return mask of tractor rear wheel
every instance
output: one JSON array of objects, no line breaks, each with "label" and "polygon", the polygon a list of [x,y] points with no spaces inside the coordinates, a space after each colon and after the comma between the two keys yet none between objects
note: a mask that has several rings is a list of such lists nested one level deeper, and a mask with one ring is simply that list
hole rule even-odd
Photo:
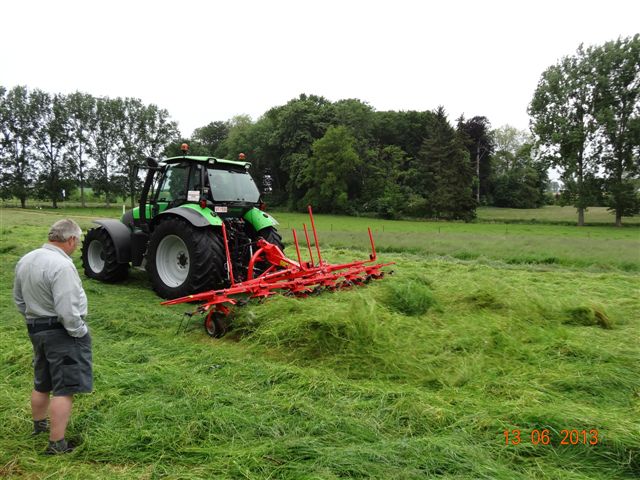
[{"label": "tractor rear wheel", "polygon": [[108,231],[103,227],[98,227],[89,230],[85,236],[82,246],[82,263],[85,275],[90,278],[105,282],[115,282],[123,280],[128,277],[128,263],[118,263],[115,245]]},{"label": "tractor rear wheel", "polygon": [[[257,232],[253,231],[252,233],[252,237],[255,242],[260,237],[268,242],[277,246],[280,250],[284,252],[284,246],[282,242],[282,238],[278,232],[274,227],[266,227]],[[253,278],[255,278],[259,276],[272,265],[265,261],[256,262],[254,267]]]},{"label": "tractor rear wheel", "polygon": [[147,256],[147,270],[150,276],[153,288],[159,296],[169,299],[177,298],[204,291],[223,287],[226,279],[225,268],[225,251],[220,234],[209,228],[197,228],[182,218],[171,217],[160,222],[151,235]]},{"label": "tractor rear wheel", "polygon": [[284,245],[282,242],[282,237],[274,227],[266,227],[257,232],[257,237],[261,237],[268,242],[277,246],[280,250],[284,251]]}]

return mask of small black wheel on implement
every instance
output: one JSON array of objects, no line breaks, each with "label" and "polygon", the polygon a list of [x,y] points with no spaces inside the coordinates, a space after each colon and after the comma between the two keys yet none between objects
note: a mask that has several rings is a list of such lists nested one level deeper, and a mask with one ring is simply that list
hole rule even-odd
[{"label": "small black wheel on implement", "polygon": [[118,263],[115,245],[108,231],[103,227],[98,227],[89,230],[85,236],[82,247],[82,263],[85,275],[90,278],[105,282],[115,282],[127,279],[129,263]]},{"label": "small black wheel on implement", "polygon": [[204,328],[208,335],[214,338],[221,338],[227,333],[228,327],[227,321],[225,317],[222,313],[213,310],[205,317],[204,324]]}]

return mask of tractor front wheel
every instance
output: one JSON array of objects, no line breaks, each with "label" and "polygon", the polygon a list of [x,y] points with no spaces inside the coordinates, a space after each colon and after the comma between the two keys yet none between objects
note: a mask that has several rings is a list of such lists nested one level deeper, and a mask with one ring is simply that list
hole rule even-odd
[{"label": "tractor front wheel", "polygon": [[118,263],[115,245],[108,231],[103,227],[98,227],[89,230],[85,236],[82,247],[82,263],[85,275],[90,278],[105,282],[115,282],[123,280],[128,276],[128,263]]},{"label": "tractor front wheel", "polygon": [[225,252],[221,236],[211,228],[198,228],[180,218],[170,217],[160,223],[152,233],[147,254],[147,268],[154,289],[159,296],[170,299],[186,296],[204,291],[223,287],[225,282]]}]

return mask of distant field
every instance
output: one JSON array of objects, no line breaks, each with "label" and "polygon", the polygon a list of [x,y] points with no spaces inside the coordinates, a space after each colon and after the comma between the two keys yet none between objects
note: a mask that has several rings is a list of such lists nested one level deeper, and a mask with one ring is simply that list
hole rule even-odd
[{"label": "distant field", "polygon": [[[396,221],[356,217],[316,215],[316,227],[321,231],[320,245],[343,248],[369,249],[369,239],[366,233],[368,227],[372,228],[377,249],[381,252],[404,252],[429,256],[447,256],[462,260],[477,260],[481,262],[497,261],[509,264],[522,264],[587,268],[593,271],[605,271],[613,269],[627,271],[640,271],[640,227],[618,228],[606,225],[583,227],[547,224],[538,225],[520,224],[405,221]],[[118,218],[121,214],[121,209],[82,208],[50,210],[23,210],[10,208],[0,210],[0,223],[20,221],[27,225],[41,225],[44,219],[67,216],[73,217],[86,229],[91,227],[93,219],[104,217]],[[305,222],[310,227],[308,218],[305,214],[275,212],[283,238],[288,242],[292,241],[291,228],[297,228],[301,243],[303,238],[302,226]],[[295,255],[293,248],[289,255]]]},{"label": "distant field", "polygon": [[[627,479],[640,478],[640,229],[632,227],[505,224],[389,221],[318,215],[316,219],[325,260],[338,261],[367,257],[366,226],[373,228],[381,261],[394,261],[393,274],[362,288],[300,299],[281,296],[237,310],[231,335],[216,341],[206,336],[199,319],[182,316],[189,306],[161,307],[143,271],[133,270],[127,282],[106,285],[82,277],[89,300],[96,372],[95,393],[77,399],[69,432],[82,446],[70,456],[49,459],[41,454],[46,440],[31,437],[28,401],[31,378],[31,345],[12,301],[13,266],[20,256],[43,243],[52,220],[69,215],[88,229],[93,218],[119,216],[121,209],[67,209],[59,211],[0,209],[0,387],[0,478],[138,479],[142,478],[309,479],[369,478],[380,479]],[[308,219],[301,214],[275,213],[286,239]],[[520,431],[521,442],[514,446],[514,430]],[[574,444],[566,433],[581,432]],[[542,431],[548,436],[547,446],[539,442]]]},{"label": "distant field", "polygon": [[[568,224],[573,225],[577,223],[577,210],[573,207],[545,206],[538,209],[517,209],[490,207],[481,207],[477,209],[477,222],[520,223],[539,223]],[[104,208],[104,203],[92,201],[86,203],[87,207],[83,209],[77,201],[59,203],[60,210],[85,214],[92,211],[112,211],[114,216],[122,212],[122,206],[125,205],[127,209],[130,208],[129,201],[120,201],[113,204],[109,209]],[[605,207],[589,207],[585,213],[585,223],[595,225],[606,224],[615,225],[615,216]],[[29,209],[39,208],[51,211],[50,202],[36,201],[30,201],[27,205]],[[632,217],[623,217],[623,224],[640,226],[640,215]],[[0,208],[19,208],[19,201],[1,201]]]},{"label": "distant field", "polygon": [[[567,206],[563,207],[557,206],[545,206],[538,209],[514,209],[490,207],[482,207],[477,209],[477,221],[518,222],[555,223],[577,223],[577,210],[573,207]],[[604,207],[589,207],[585,213],[585,222],[588,224],[615,224],[615,215]],[[632,225],[640,225],[640,216],[633,217],[623,217],[623,224]]]}]

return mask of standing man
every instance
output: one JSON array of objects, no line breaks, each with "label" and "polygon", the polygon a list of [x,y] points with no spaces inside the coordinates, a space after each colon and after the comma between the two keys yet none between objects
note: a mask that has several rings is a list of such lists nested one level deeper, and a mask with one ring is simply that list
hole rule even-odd
[{"label": "standing man", "polygon": [[69,218],[54,222],[48,234],[48,243],[22,257],[16,267],[13,295],[18,309],[25,318],[34,353],[34,388],[31,395],[31,405],[34,424],[34,434],[49,431],[47,412],[50,418],[49,444],[45,453],[52,454],[71,452],[74,446],[65,440],[65,432],[71,414],[74,393],[91,393],[93,383],[91,338],[84,320],[87,314],[87,299],[78,274],[70,256],[78,246],[82,233],[77,223]]}]

